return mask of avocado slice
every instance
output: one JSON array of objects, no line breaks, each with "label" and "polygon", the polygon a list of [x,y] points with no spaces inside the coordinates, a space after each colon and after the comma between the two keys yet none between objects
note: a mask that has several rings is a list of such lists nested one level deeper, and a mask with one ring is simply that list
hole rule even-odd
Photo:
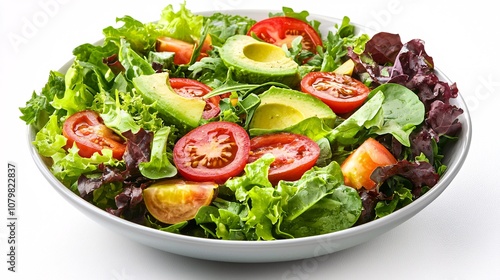
[{"label": "avocado slice", "polygon": [[236,35],[229,38],[220,49],[220,56],[225,65],[229,68],[234,69],[234,79],[240,82],[258,84],[269,82],[279,82],[294,88],[300,81],[299,66],[293,59],[287,57],[285,51],[279,47],[268,43],[259,41],[247,35]]},{"label": "avocado slice", "polygon": [[335,113],[325,103],[313,96],[294,90],[276,87],[273,86],[269,89],[260,95],[261,102],[255,111],[249,126],[251,135],[252,131],[259,131],[259,135],[264,130],[271,132],[285,130],[307,119],[316,117],[329,127],[333,127],[336,117]]},{"label": "avocado slice", "polygon": [[202,114],[204,110],[206,103],[204,100],[195,98],[189,98],[178,95],[170,85],[169,80],[169,74],[166,72],[149,75],[142,75],[133,79],[132,82],[137,92],[142,95],[144,102],[152,104],[156,101],[155,108],[166,122],[175,125],[182,134],[198,126],[202,118]]}]

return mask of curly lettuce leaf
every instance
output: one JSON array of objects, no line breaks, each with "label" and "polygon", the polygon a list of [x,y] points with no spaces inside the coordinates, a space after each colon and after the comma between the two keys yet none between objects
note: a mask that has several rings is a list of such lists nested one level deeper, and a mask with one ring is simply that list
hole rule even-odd
[{"label": "curly lettuce leaf", "polygon": [[[93,66],[97,74],[103,77],[106,81],[110,82],[114,77],[114,75],[108,66],[104,62],[103,64],[103,59],[111,56],[118,53],[119,49],[117,44],[112,43],[107,43],[103,45],[95,45],[87,43],[81,45],[77,47],[73,50],[73,54],[76,60],[87,63]],[[101,85],[101,87],[106,87],[109,85]]]},{"label": "curly lettuce leaf", "polygon": [[29,125],[34,125],[36,129],[41,129],[48,120],[49,116],[54,113],[55,109],[51,104],[51,101],[57,96],[62,96],[65,91],[64,75],[56,71],[50,71],[48,80],[39,95],[33,91],[31,98],[26,102],[25,107],[19,108],[22,114],[20,118]]},{"label": "curly lettuce leaf", "polygon": [[102,91],[95,95],[91,109],[99,113],[106,126],[119,133],[130,131],[137,133],[140,128],[150,131],[156,131],[164,126],[164,121],[158,116],[158,112],[152,109],[154,105],[143,102],[142,96],[134,91],[126,91],[128,81],[120,74],[115,77],[115,84],[116,88],[111,89],[115,94],[113,97],[108,91]]},{"label": "curly lettuce leaf", "polygon": [[68,149],[66,154],[62,157],[52,157],[54,162],[51,167],[51,170],[55,177],[61,180],[65,185],[69,186],[74,184],[82,174],[88,174],[97,171],[101,165],[110,166],[122,166],[121,162],[113,157],[112,151],[109,149],[104,149],[99,153],[94,153],[90,158],[82,157],[78,154],[79,149],[75,144],[72,148]]},{"label": "curly lettuce leaf", "polygon": [[68,116],[80,111],[84,110],[92,104],[93,100],[93,95],[89,86],[85,81],[85,77],[87,69],[81,65],[78,61],[75,61],[65,74],[65,89],[64,96],[60,97],[55,95],[52,102],[52,106],[57,109],[62,109],[67,111]]},{"label": "curly lettuce leaf", "polygon": [[152,66],[145,58],[141,56],[131,48],[130,43],[124,39],[120,39],[120,47],[118,56],[121,64],[125,70],[124,76],[130,81],[134,78],[143,75],[150,75],[156,73]]},{"label": "curly lettuce leaf", "polygon": [[63,148],[66,144],[66,138],[62,135],[62,131],[58,116],[54,114],[49,117],[47,122],[43,128],[37,133],[33,142],[34,147],[36,148],[39,154],[45,157],[52,157],[59,158],[63,157],[66,152]]},{"label": "curly lettuce leaf", "polygon": [[199,38],[203,25],[204,20],[203,16],[193,14],[190,10],[186,8],[186,2],[180,4],[180,9],[176,12],[171,4],[167,6],[162,10],[160,19],[158,20],[158,24],[157,28],[160,28],[162,33],[166,36],[187,42],[191,43],[195,43],[195,40]]},{"label": "curly lettuce leaf", "polygon": [[103,29],[103,33],[105,37],[105,46],[113,42],[117,43],[123,38],[127,40],[134,51],[144,55],[155,48],[156,39],[160,34],[155,24],[149,23],[145,24],[129,16],[124,16],[116,19],[116,23],[121,23],[121,27],[116,27],[110,26]]},{"label": "curly lettuce leaf", "polygon": [[114,102],[107,94],[103,94],[104,100],[102,113],[100,113],[100,116],[103,120],[106,126],[118,132],[132,131],[133,133],[137,133],[141,127],[137,124],[131,114],[127,111],[122,109],[119,102],[119,93],[117,90],[115,94],[116,96]]},{"label": "curly lettuce leaf", "polygon": [[274,156],[267,154],[262,157],[254,162],[246,165],[244,171],[245,175],[238,177],[233,178],[228,180],[225,184],[227,187],[235,193],[235,196],[238,201],[242,202],[246,200],[248,195],[248,191],[255,186],[265,187],[272,188],[272,184],[270,182],[268,178],[268,174],[269,168],[271,164],[274,160]]}]

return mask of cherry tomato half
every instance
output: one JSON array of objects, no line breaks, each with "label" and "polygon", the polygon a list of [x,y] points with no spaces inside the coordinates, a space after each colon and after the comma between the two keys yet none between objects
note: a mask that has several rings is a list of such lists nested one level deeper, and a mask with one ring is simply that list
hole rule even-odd
[{"label": "cherry tomato half", "polygon": [[397,163],[396,158],[381,144],[373,138],[368,138],[351,154],[347,158],[340,166],[344,176],[345,184],[354,188],[359,189],[363,187],[368,190],[372,189],[376,187],[376,183],[370,179],[372,172],[378,167]]},{"label": "cherry tomato half", "polygon": [[90,158],[95,152],[100,152],[104,149],[111,149],[113,153],[113,157],[117,159],[121,159],[125,151],[126,146],[124,143],[125,141],[112,130],[105,126],[102,120],[96,112],[88,110],[85,110],[74,114],[66,119],[63,125],[63,134],[67,139],[66,148],[71,148],[75,142],[79,150],[79,156]]},{"label": "cherry tomato half", "polygon": [[360,81],[355,79],[348,75],[344,75],[331,72],[310,72],[301,80],[301,91],[312,95],[320,99],[332,109],[335,113],[340,114],[348,113],[353,111],[362,105],[367,98],[370,91],[370,89]]},{"label": "cherry tomato half", "polygon": [[247,35],[251,36],[253,33],[259,38],[267,42],[281,47],[284,43],[289,48],[291,48],[291,44],[294,39],[299,36],[303,36],[302,43],[303,49],[316,53],[316,46],[322,46],[322,42],[321,38],[314,28],[305,22],[291,17],[272,17],[260,21],[253,25],[248,32]]},{"label": "cherry tomato half", "polygon": [[202,182],[213,181],[217,183],[223,183],[228,179],[241,173],[246,165],[250,149],[250,140],[246,131],[240,126],[234,123],[228,122],[210,122],[194,129],[181,138],[174,146],[173,153],[173,160],[181,176],[188,180]]},{"label": "cherry tomato half", "polygon": [[316,142],[305,136],[291,133],[278,133],[253,137],[250,141],[250,151],[249,162],[253,162],[267,153],[273,154],[275,158],[274,162],[271,164],[268,176],[271,183],[275,186],[280,180],[293,181],[300,179],[304,173],[315,165],[320,153],[320,149]]},{"label": "cherry tomato half", "polygon": [[[196,80],[185,78],[170,78],[169,80],[172,87],[176,92],[178,94],[185,97],[201,98],[213,90],[210,87]],[[202,115],[203,119],[210,119],[218,115],[220,111],[219,103],[221,98],[217,95],[206,100],[205,99],[206,103],[204,111]]]},{"label": "cherry tomato half", "polygon": [[143,190],[143,199],[149,213],[158,220],[167,224],[173,224],[193,219],[202,206],[208,206],[216,195],[215,195],[218,185],[213,182],[192,182],[179,179],[166,179],[155,183]]},{"label": "cherry tomato half", "polygon": [[[155,47],[157,52],[174,52],[174,64],[179,65],[185,64],[189,64],[194,50],[194,44],[193,44],[180,40],[169,37],[160,37],[157,38]],[[212,49],[211,43],[211,39],[208,35],[203,43],[200,54],[197,59],[197,61],[204,57],[208,56],[207,52]]]}]

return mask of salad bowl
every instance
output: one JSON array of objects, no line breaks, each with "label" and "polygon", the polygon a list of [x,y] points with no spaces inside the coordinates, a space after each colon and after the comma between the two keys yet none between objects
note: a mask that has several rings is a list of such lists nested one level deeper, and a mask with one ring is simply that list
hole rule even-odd
[{"label": "salad bowl", "polygon": [[[68,203],[99,224],[136,242],[171,253],[195,258],[218,261],[254,263],[286,261],[317,257],[349,248],[367,241],[387,232],[413,217],[435,200],[451,184],[463,165],[470,147],[472,130],[470,115],[463,98],[460,95],[449,102],[462,109],[464,113],[459,116],[462,127],[457,141],[450,145],[445,152],[445,158],[443,163],[447,165],[447,169],[435,186],[410,204],[388,215],[370,222],[346,229],[326,234],[299,238],[268,241],[232,241],[194,237],[162,231],[137,224],[120,218],[100,209],[78,196],[60,182],[50,171],[47,163],[32,144],[35,138],[36,130],[30,126],[28,130],[28,138],[30,145],[30,151],[35,163],[48,182]],[[258,20],[264,18],[268,15],[268,11],[252,10],[229,10],[224,12],[230,14],[244,15]],[[312,14],[311,18],[320,21],[324,27],[332,27],[342,20]],[[64,74],[73,63],[71,59],[58,70]],[[437,74],[440,79],[446,82],[451,82],[441,71],[436,69]],[[358,28],[369,33],[373,33],[364,27],[354,24]],[[206,12],[201,15],[209,15],[213,12]]]}]

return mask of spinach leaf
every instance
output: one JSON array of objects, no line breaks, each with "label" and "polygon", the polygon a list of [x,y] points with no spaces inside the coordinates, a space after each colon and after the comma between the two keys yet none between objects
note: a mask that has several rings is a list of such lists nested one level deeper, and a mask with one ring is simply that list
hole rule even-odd
[{"label": "spinach leaf", "polygon": [[415,93],[404,86],[398,84],[388,83],[380,86],[371,91],[370,96],[382,91],[385,97],[382,107],[384,121],[381,127],[373,127],[370,132],[378,135],[391,134],[402,144],[407,147],[411,146],[409,138],[410,134],[417,126],[423,122],[425,114],[425,109],[423,104]]},{"label": "spinach leaf", "polygon": [[378,135],[391,134],[403,145],[409,147],[410,145],[409,135],[424,119],[425,109],[423,104],[415,93],[401,85],[388,83],[380,86],[371,91],[368,101],[347,119],[339,125],[333,129],[328,138],[331,142],[335,141],[343,145],[354,145],[359,144],[369,135]]},{"label": "spinach leaf", "polygon": [[322,168],[318,167],[314,167],[310,170],[306,172],[300,180],[293,182],[280,182],[278,189],[288,189],[286,200],[282,201],[282,207],[285,215],[280,216],[279,233],[285,236],[302,237],[327,233],[336,231],[351,227],[358,219],[362,210],[362,204],[359,195],[355,189],[343,185],[344,181],[340,167],[337,162],[332,162],[327,166]]},{"label": "spinach leaf", "polygon": [[29,125],[32,124],[38,130],[42,128],[48,120],[48,117],[54,113],[55,109],[51,104],[51,102],[55,96],[62,96],[65,90],[64,75],[56,71],[51,71],[48,80],[40,93],[33,92],[31,98],[26,102],[25,107],[19,108],[23,116],[19,117]]},{"label": "spinach leaf", "polygon": [[340,185],[327,195],[307,208],[300,216],[296,217],[292,222],[285,219],[281,225],[280,230],[296,238],[323,234],[342,230],[350,227],[355,224],[361,213],[362,207],[361,200],[356,190],[350,187],[344,185]]}]

